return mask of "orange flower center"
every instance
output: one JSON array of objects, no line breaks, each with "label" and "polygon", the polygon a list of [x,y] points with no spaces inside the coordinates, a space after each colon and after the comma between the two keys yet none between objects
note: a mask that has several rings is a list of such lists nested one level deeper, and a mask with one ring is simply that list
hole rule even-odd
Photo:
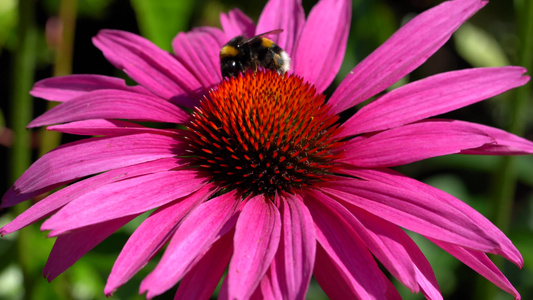
[{"label": "orange flower center", "polygon": [[193,120],[188,127],[191,135],[187,136],[192,164],[204,170],[213,181],[226,188],[239,189],[244,193],[264,194],[271,195],[280,191],[292,192],[296,189],[312,185],[323,180],[332,173],[336,165],[340,141],[334,138],[337,132],[337,116],[329,112],[329,106],[324,103],[324,96],[316,92],[314,86],[303,82],[301,78],[291,75],[278,75],[275,71],[252,72],[221,82],[217,89],[211,90],[208,97],[204,98],[193,114]]}]

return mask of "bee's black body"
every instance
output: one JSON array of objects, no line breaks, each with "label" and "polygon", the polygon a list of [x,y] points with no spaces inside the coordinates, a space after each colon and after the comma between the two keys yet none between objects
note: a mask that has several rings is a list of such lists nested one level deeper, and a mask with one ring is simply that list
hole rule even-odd
[{"label": "bee's black body", "polygon": [[220,51],[220,58],[222,77],[235,77],[240,73],[250,70],[256,71],[260,67],[276,71],[281,74],[283,74],[290,69],[290,59],[285,51],[273,42],[262,35],[280,33],[283,30],[274,30],[248,39],[241,35],[230,40]]}]

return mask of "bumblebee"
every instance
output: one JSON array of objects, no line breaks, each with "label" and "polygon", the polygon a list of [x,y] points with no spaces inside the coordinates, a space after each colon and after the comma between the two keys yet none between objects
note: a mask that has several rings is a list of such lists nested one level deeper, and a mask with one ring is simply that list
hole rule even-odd
[{"label": "bumblebee", "polygon": [[282,32],[282,29],[277,29],[260,34],[248,39],[242,35],[235,37],[222,47],[219,54],[222,76],[225,77],[235,77],[240,73],[250,70],[256,71],[260,67],[276,71],[280,74],[283,74],[289,70],[291,60],[286,52],[272,41],[264,36],[270,34],[278,34]]}]

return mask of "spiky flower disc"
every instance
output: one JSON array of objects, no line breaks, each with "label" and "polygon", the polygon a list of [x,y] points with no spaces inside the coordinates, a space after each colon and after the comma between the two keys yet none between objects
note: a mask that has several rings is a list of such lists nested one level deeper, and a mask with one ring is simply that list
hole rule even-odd
[{"label": "spiky flower disc", "polygon": [[246,193],[267,194],[271,195],[281,190],[290,192],[294,189],[310,185],[325,178],[335,167],[334,160],[339,154],[335,150],[340,142],[333,138],[338,127],[335,123],[339,117],[329,112],[329,106],[324,103],[324,96],[317,93],[313,86],[292,75],[281,76],[274,72],[250,72],[236,78],[224,81],[203,100],[200,107],[196,109],[193,120],[189,126],[192,134],[188,137],[193,162],[207,171],[215,182],[231,188],[237,188]]}]

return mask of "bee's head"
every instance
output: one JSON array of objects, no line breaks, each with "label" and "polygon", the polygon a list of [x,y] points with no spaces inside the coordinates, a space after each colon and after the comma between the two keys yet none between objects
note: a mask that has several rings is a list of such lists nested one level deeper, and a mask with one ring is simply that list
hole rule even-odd
[{"label": "bee's head", "polygon": [[246,67],[246,60],[249,60],[243,48],[243,41],[245,40],[244,36],[237,36],[231,40],[225,45],[221,49],[219,55],[221,67],[222,75],[224,77],[236,77],[240,73],[245,71]]},{"label": "bee's head", "polygon": [[221,67],[222,77],[235,77],[239,75],[237,74],[244,72],[245,68],[242,63],[233,57],[227,57],[229,58],[222,59],[221,62]]}]

